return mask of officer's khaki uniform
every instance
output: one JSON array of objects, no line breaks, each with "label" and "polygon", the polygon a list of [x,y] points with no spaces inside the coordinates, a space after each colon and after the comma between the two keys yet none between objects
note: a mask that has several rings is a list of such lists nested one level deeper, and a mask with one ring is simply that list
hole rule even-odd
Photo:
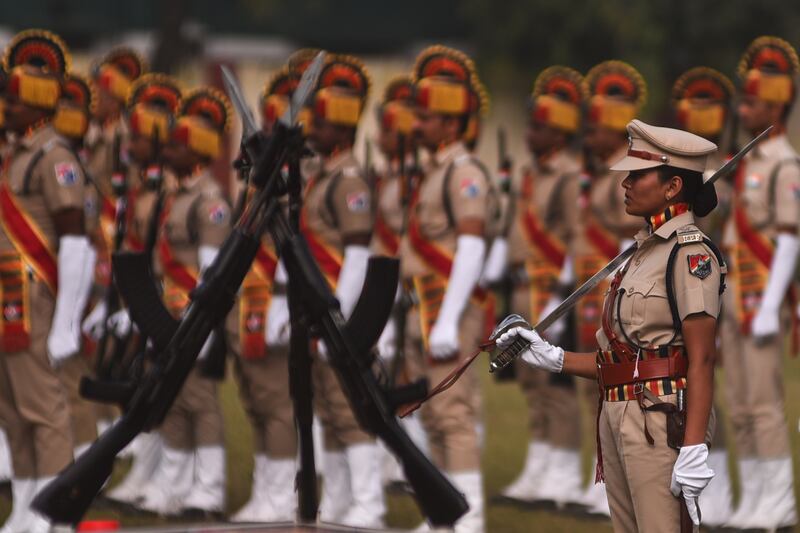
[{"label": "officer's khaki uniform", "polygon": [[[784,338],[790,328],[789,319],[785,320],[778,335],[759,344],[749,334],[749,318],[758,310],[770,270],[747,254],[746,246],[738,234],[735,222],[731,216],[725,229],[723,244],[731,265],[731,273],[725,295],[722,328],[723,365],[726,383],[727,405],[739,457],[777,458],[791,455],[784,408],[784,396],[782,383]],[[797,161],[797,154],[783,134],[772,137],[756,146],[745,158],[744,169],[737,178],[739,182],[733,209],[738,205],[743,209],[749,224],[765,242],[773,241],[781,226],[796,227],[800,218],[798,195],[800,188],[800,165]],[[741,274],[745,269],[756,274],[750,278],[750,291],[741,291]]]},{"label": "officer's khaki uniform", "polygon": [[[168,213],[160,230],[162,238],[167,240],[176,259],[185,266],[199,273],[198,251],[200,246],[220,247],[230,231],[230,210],[209,170],[204,168],[199,174],[186,178],[181,182],[177,191],[166,198]],[[199,369],[202,361],[192,371],[161,426],[161,433],[167,446],[174,449],[189,450],[205,446],[221,446],[224,441],[222,415],[217,392],[217,382],[202,375]],[[181,298],[188,303],[178,292],[172,294],[167,282],[165,292],[165,299],[170,310],[178,309]],[[155,254],[157,269],[168,278],[160,259],[160,254]]]},{"label": "officer's khaki uniform", "polygon": [[[30,346],[18,352],[0,352],[0,421],[7,433],[11,450],[14,473],[16,478],[43,478],[54,475],[72,460],[73,447],[68,406],[62,386],[48,358],[46,344],[54,311],[56,296],[29,267],[23,266],[29,285],[27,300],[21,303],[30,309]],[[20,206],[38,227],[48,247],[56,255],[58,239],[52,216],[66,209],[82,209],[84,204],[84,176],[77,160],[51,126],[46,125],[18,141],[10,155],[9,165],[2,179],[15,195]],[[0,235],[0,255],[5,260],[20,256],[5,230]],[[26,171],[33,158],[43,147],[46,151],[33,167],[27,192],[23,190]]]},{"label": "officer's khaki uniform", "polygon": [[[330,268],[331,263],[341,266],[344,250],[344,240],[351,235],[368,235],[372,229],[369,190],[352,150],[343,150],[323,161],[321,173],[311,176],[305,191],[301,219],[301,228],[323,273],[331,286],[335,287],[338,276],[338,268]],[[359,427],[333,370],[328,363],[317,358],[312,370],[315,410],[323,426],[325,449],[329,451],[341,451],[349,446],[374,440]],[[331,261],[321,260],[320,253],[328,257]]]},{"label": "officer's khaki uniform", "polygon": [[[494,200],[487,177],[475,163],[463,143],[459,141],[441,149],[432,157],[424,178],[417,191],[408,230],[401,243],[401,275],[406,287],[422,283],[424,279],[439,275],[416,250],[410,237],[412,225],[416,224],[422,237],[452,257],[455,253],[458,234],[456,227],[463,220],[487,221]],[[478,423],[480,388],[476,372],[468,372],[445,392],[426,402],[421,409],[422,422],[428,434],[432,458],[437,465],[448,472],[474,471],[480,469],[480,456],[476,427]],[[482,306],[470,301],[462,314],[459,326],[459,353],[452,360],[434,360],[426,350],[426,339],[429,331],[424,331],[420,316],[420,291],[416,291],[416,306],[409,311],[406,328],[406,349],[408,358],[417,361],[431,384],[438,383],[475,350],[477,345],[485,338],[486,313]],[[446,206],[448,202],[451,209],[452,223],[448,218]],[[444,183],[449,173],[448,183]]]},{"label": "officer's khaki uniform", "polygon": [[392,162],[380,180],[377,189],[377,199],[375,209],[375,223],[370,246],[373,255],[380,255],[394,257],[399,253],[399,239],[403,229],[403,211],[401,195],[402,184],[397,162]]},{"label": "officer's khaki uniform", "polygon": [[[535,161],[533,166],[524,170],[513,186],[515,202],[513,222],[509,231],[509,261],[514,283],[511,306],[511,312],[528,317],[533,324],[539,321],[540,314],[552,296],[561,270],[532,242],[530,223],[535,224],[554,244],[559,245],[564,256],[569,256],[571,242],[579,225],[579,212],[577,208],[578,186],[577,175],[580,169],[578,161],[565,150],[560,150],[543,161]],[[580,444],[580,420],[577,397],[569,383],[553,383],[550,374],[519,361],[516,367],[516,375],[527,401],[531,435],[534,440],[548,443],[555,447],[577,449]]]},{"label": "officer's khaki uniform", "polygon": [[[618,532],[680,532],[680,501],[670,493],[670,479],[678,452],[666,445],[666,418],[662,413],[646,412],[647,428],[654,441],[654,446],[649,445],[645,436],[645,415],[631,391],[632,385],[607,390],[599,421],[599,433],[608,498],[614,530]],[[614,305],[612,325],[614,333],[624,340],[623,331],[634,345],[652,349],[662,346],[683,346],[682,332],[675,332],[667,295],[665,273],[668,257],[678,239],[678,231],[699,234],[691,212],[685,212],[667,221],[651,234],[647,227],[635,236],[639,248],[630,260],[617,295],[621,300],[618,314]],[[720,308],[720,267],[714,254],[704,243],[682,245],[674,263],[674,285],[677,308],[681,321],[691,314],[704,313],[717,318]],[[675,403],[674,391],[685,386],[691,390],[684,378],[666,379],[646,381],[644,385],[665,402]],[[703,279],[691,273],[689,258],[697,255],[711,259],[711,270]],[[611,350],[608,340],[602,329],[597,332],[597,339],[601,350]],[[647,353],[642,352],[642,361],[649,358]],[[713,432],[711,422],[707,442]],[[645,398],[645,406],[652,404]]]}]

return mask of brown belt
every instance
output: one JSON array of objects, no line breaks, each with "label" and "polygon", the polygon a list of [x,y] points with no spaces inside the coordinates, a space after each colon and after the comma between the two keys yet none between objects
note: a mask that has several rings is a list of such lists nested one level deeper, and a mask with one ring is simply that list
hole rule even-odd
[{"label": "brown belt", "polygon": [[637,365],[636,362],[604,363],[598,363],[599,381],[603,387],[609,387],[666,378],[675,378],[686,377],[688,370],[688,359],[683,355],[677,354],[670,356],[638,361],[638,377],[633,377]]}]

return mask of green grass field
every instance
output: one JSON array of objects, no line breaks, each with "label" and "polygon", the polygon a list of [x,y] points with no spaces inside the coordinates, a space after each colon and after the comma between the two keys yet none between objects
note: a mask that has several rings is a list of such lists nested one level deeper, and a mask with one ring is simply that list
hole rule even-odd
[{"label": "green grass field", "polygon": [[[495,384],[487,374],[483,378],[487,432],[483,461],[487,501],[515,477],[523,462],[527,439],[526,417],[523,399],[515,384]],[[250,429],[238,399],[235,383],[229,379],[223,386],[222,395],[226,417],[226,428],[228,451],[228,510],[235,510],[247,500],[250,487],[250,471],[252,464]],[[490,503],[488,507],[488,530],[496,532],[585,532],[598,533],[611,531],[610,522],[584,520],[542,511],[525,511],[509,506]],[[797,435],[798,416],[800,412],[800,361],[788,359],[785,368],[788,416],[793,452],[797,466],[799,446]],[[388,526],[400,528],[409,528],[418,525],[420,516],[414,503],[408,496],[392,496],[388,498],[389,505]],[[165,523],[158,519],[121,515],[108,510],[96,509],[91,511],[90,517],[118,517],[124,526],[139,526]],[[586,439],[584,452],[587,480],[594,440]],[[0,496],[0,520],[9,513],[10,501]],[[122,463],[115,472],[114,483],[124,473],[126,466]],[[590,413],[583,413],[584,425],[588,427]],[[485,361],[477,363],[485,369]]]}]

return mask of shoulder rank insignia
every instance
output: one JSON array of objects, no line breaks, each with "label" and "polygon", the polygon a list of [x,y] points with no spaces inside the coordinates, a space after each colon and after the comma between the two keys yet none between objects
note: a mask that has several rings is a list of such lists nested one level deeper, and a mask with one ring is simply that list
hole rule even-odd
[{"label": "shoulder rank insignia", "polygon": [[711,273],[711,259],[709,254],[695,254],[688,256],[688,265],[690,274],[697,277],[702,280],[708,277]]}]

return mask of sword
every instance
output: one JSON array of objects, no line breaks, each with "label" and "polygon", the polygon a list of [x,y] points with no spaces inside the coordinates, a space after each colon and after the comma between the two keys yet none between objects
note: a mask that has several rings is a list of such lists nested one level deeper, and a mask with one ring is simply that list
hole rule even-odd
[{"label": "sword", "polygon": [[[584,283],[549,314],[532,327],[521,315],[512,314],[505,318],[493,331],[486,346],[490,346],[492,341],[496,341],[501,334],[513,327],[520,326],[542,333],[567,312],[584,296],[615,271],[635,252],[637,245],[632,245],[609,262],[605,267],[595,274]],[[757,144],[767,137],[774,126],[770,126],[752,140],[704,182],[703,186],[711,186],[715,182],[731,173],[746,154]],[[491,357],[489,366],[492,373],[502,369],[510,363],[529,347],[530,343],[518,336],[510,346]]]}]

